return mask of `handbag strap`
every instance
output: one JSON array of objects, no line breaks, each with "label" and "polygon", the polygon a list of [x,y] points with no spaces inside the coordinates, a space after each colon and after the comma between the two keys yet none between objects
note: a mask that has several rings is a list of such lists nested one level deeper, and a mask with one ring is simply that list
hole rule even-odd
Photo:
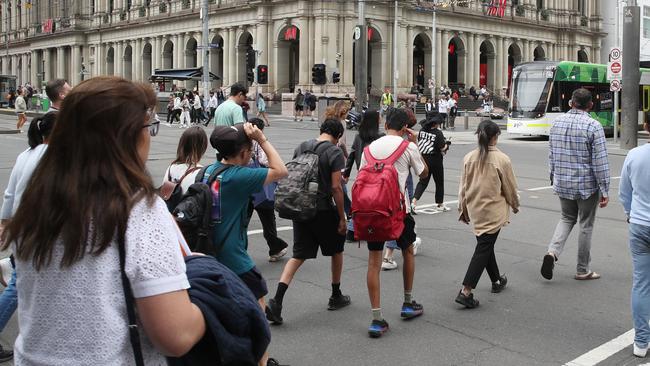
[{"label": "handbag strap", "polygon": [[196,166],[193,168],[188,168],[184,174],[179,178],[178,184],[181,184],[183,180],[184,180],[186,176],[197,170],[201,169],[201,167]]},{"label": "handbag strap", "polygon": [[123,289],[125,297],[128,320],[128,328],[130,341],[133,351],[136,366],[144,366],[144,362],[138,328],[135,312],[135,303],[130,283],[125,271],[125,250],[124,243],[118,243],[119,258],[120,264],[120,269]]}]

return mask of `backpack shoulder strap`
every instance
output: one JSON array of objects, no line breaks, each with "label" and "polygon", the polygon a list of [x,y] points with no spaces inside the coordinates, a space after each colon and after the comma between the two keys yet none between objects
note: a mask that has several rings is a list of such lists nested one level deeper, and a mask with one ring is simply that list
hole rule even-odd
[{"label": "backpack shoulder strap", "polygon": [[383,159],[384,164],[393,165],[401,155],[405,152],[408,147],[410,143],[411,142],[407,140],[403,140],[396,150],[388,157],[385,159]]},{"label": "backpack shoulder strap", "polygon": [[367,165],[373,165],[377,163],[379,161],[371,154],[370,149],[370,145],[369,145],[364,148],[364,155]]},{"label": "backpack shoulder strap", "polygon": [[179,184],[183,182],[183,181],[186,177],[188,175],[197,170],[201,169],[201,167],[197,167],[191,168],[191,167],[187,169],[184,174],[180,177],[178,182]]},{"label": "backpack shoulder strap", "polygon": [[206,183],[209,185],[216,180],[218,176],[226,170],[233,166],[229,164],[223,164],[222,166],[214,170],[210,175]]}]

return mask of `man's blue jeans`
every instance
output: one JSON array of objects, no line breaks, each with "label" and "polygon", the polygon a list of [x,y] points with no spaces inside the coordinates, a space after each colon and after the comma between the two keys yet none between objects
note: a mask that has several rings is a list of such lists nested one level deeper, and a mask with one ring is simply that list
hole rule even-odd
[{"label": "man's blue jeans", "polygon": [[633,266],[633,282],[631,294],[631,304],[635,333],[635,342],[638,347],[645,348],[650,340],[650,233],[650,226],[646,226],[637,224],[630,223],[629,228],[629,243]]},{"label": "man's blue jeans", "polygon": [[15,268],[12,272],[11,279],[7,286],[0,296],[0,332],[2,332],[16,310],[18,301],[17,297],[16,282],[16,273]]}]

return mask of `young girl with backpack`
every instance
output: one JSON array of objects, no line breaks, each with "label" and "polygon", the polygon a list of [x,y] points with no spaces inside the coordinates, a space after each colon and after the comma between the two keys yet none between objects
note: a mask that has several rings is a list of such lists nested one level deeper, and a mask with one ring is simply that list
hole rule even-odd
[{"label": "young girl with backpack", "polygon": [[197,175],[202,167],[200,161],[207,149],[208,140],[205,132],[201,127],[193,126],[183,132],[179,141],[176,157],[166,169],[163,180],[163,185],[168,182],[181,186],[181,195],[185,193],[191,184],[193,184]]},{"label": "young girl with backpack", "polygon": [[494,245],[501,229],[509,223],[509,208],[516,214],[519,208],[519,203],[516,180],[509,157],[496,148],[497,141],[500,131],[498,125],[490,120],[483,120],[479,125],[476,133],[478,137],[478,148],[464,156],[463,169],[459,192],[459,207],[460,215],[459,220],[467,224],[473,223],[473,229],[477,242],[476,248],[463,281],[463,286],[456,297],[455,301],[467,308],[474,308],[479,306],[479,301],[474,298],[472,291],[476,286],[485,268],[492,282],[492,293],[499,293],[504,289],[507,283],[507,278],[499,272],[494,251]]}]

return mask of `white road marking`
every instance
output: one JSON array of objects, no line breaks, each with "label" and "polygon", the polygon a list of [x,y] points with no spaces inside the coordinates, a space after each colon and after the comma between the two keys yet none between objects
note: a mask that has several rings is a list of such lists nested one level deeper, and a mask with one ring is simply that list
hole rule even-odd
[{"label": "white road marking", "polygon": [[[291,226],[283,226],[281,227],[277,227],[277,232],[288,231],[293,230],[293,227]],[[247,232],[247,236],[248,235],[262,234],[263,232],[262,228],[257,230],[250,230]]]},{"label": "white road marking", "polygon": [[[528,191],[538,191],[551,189],[554,187],[552,186],[542,186],[544,187],[540,187],[530,188],[526,190]],[[610,180],[620,179],[622,177],[618,176],[616,177],[611,177]]]},{"label": "white road marking", "polygon": [[563,365],[565,366],[593,366],[605,360],[631,345],[634,340],[634,329],[632,329],[627,332],[612,340],[603,344],[596,348]]}]

